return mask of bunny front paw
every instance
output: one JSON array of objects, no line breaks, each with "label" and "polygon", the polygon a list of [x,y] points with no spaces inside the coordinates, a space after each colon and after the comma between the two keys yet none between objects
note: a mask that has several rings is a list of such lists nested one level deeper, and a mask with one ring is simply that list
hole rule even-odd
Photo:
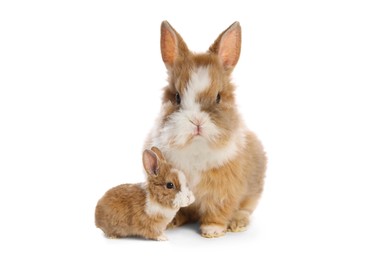
[{"label": "bunny front paw", "polygon": [[201,228],[201,235],[206,238],[215,238],[219,237],[224,236],[226,232],[226,228],[225,226],[217,225],[202,225]]}]

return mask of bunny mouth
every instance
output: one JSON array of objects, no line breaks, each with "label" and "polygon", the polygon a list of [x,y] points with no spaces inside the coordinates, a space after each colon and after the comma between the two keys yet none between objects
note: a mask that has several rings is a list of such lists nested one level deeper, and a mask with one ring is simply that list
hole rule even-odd
[{"label": "bunny mouth", "polygon": [[160,133],[162,134],[163,143],[171,147],[183,148],[194,143],[200,142],[210,144],[214,144],[218,140],[220,135],[220,131],[214,123],[209,119],[208,115],[202,113],[200,114],[191,114],[190,112],[182,110],[171,115],[165,124]]},{"label": "bunny mouth", "polygon": [[190,137],[187,143],[189,144],[197,141],[206,140],[206,137],[201,134],[194,134],[191,136]]},{"label": "bunny mouth", "polygon": [[192,125],[192,129],[188,134],[188,138],[186,143],[188,144],[199,141],[205,141],[209,143],[214,143],[218,138],[219,134],[216,129],[214,133],[212,130],[214,130],[210,128],[210,125],[205,122],[199,123],[195,123],[192,121],[190,121]]}]

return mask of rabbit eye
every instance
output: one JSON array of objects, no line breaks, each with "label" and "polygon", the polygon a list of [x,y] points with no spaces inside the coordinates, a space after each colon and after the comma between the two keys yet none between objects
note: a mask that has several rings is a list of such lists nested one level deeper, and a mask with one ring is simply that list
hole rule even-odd
[{"label": "rabbit eye", "polygon": [[218,92],[216,99],[216,103],[219,104],[221,100],[221,97],[219,93]]},{"label": "rabbit eye", "polygon": [[174,184],[171,182],[167,182],[166,184],[166,188],[169,189],[173,189],[174,188]]},{"label": "rabbit eye", "polygon": [[177,92],[176,91],[175,98],[176,102],[179,106],[181,102],[181,98],[179,93]]}]

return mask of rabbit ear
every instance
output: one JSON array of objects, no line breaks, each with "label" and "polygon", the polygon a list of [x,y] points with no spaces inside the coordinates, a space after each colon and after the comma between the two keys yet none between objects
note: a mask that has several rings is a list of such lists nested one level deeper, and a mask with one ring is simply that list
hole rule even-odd
[{"label": "rabbit ear", "polygon": [[218,55],[225,69],[229,70],[234,68],[238,61],[240,55],[241,45],[241,28],[239,22],[235,22],[223,32],[219,36],[215,41],[209,48],[209,52],[214,53]]},{"label": "rabbit ear", "polygon": [[159,163],[159,159],[157,155],[153,151],[146,149],[143,153],[143,163],[145,171],[150,175],[158,175]]},{"label": "rabbit ear", "polygon": [[181,37],[167,21],[163,21],[161,25],[161,50],[162,58],[167,68],[171,69],[175,62],[179,57],[183,57],[187,55],[189,51],[184,41]]},{"label": "rabbit ear", "polygon": [[153,146],[151,149],[158,157],[159,159],[164,161],[165,159],[162,153],[157,147]]}]

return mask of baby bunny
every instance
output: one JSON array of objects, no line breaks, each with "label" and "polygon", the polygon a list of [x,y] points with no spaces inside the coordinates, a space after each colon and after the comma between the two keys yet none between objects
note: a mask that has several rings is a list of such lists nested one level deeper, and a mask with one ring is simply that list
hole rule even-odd
[{"label": "baby bunny", "polygon": [[121,237],[138,236],[155,240],[167,240],[164,231],[169,222],[171,222],[180,207],[185,207],[191,204],[194,200],[194,195],[188,188],[185,176],[181,171],[173,168],[164,158],[160,150],[153,146],[150,150],[146,149],[143,153],[143,163],[147,176],[147,182],[135,184],[123,184],[108,190],[102,198],[98,201],[95,212],[95,223],[98,228],[102,229],[107,237]]}]

